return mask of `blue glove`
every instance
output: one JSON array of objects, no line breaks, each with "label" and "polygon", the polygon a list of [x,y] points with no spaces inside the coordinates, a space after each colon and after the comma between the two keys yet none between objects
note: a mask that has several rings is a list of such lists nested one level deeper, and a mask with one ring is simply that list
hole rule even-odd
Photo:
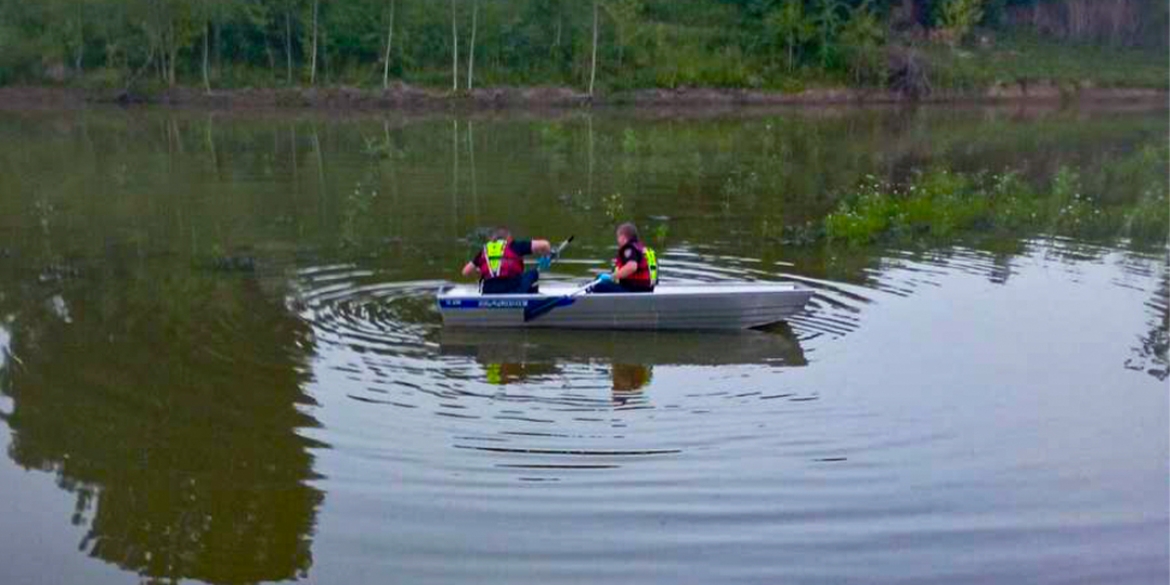
[{"label": "blue glove", "polygon": [[543,256],[538,259],[538,269],[543,272],[549,270],[551,266],[551,260],[552,260],[550,256]]},{"label": "blue glove", "polygon": [[597,283],[609,283],[613,282],[613,278],[611,274],[607,273],[602,273],[597,278]]}]

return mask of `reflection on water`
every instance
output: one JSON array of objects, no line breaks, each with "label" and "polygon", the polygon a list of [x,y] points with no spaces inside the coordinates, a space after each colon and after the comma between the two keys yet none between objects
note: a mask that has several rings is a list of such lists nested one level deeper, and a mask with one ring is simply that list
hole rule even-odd
[{"label": "reflection on water", "polygon": [[292,318],[255,278],[226,278],[195,272],[144,269],[110,257],[105,271],[45,284],[6,270],[4,309],[13,331],[2,352],[19,360],[3,370],[3,392],[12,399],[12,409],[0,415],[13,433],[8,455],[20,466],[54,472],[60,487],[76,495],[75,513],[69,522],[85,531],[78,547],[87,554],[148,577],[240,584],[305,576],[313,562],[309,544],[322,494],[308,483],[314,480],[312,443],[297,430],[316,424],[303,408],[312,402],[301,392],[311,340],[306,327]]},{"label": "reflection on water", "polygon": [[652,366],[640,364],[626,364],[614,363],[611,369],[613,385],[613,400],[615,407],[628,406],[632,403],[640,403],[644,401],[639,399],[644,395],[640,392],[652,380]]},{"label": "reflection on water", "polygon": [[[1149,317],[1148,323],[1149,331],[1139,336],[1137,346],[1133,348],[1134,356],[1125,361],[1126,368],[1145,372],[1158,379],[1164,381],[1170,376],[1170,322],[1170,257],[1168,257],[1161,271],[1161,276],[1149,299],[1145,304]],[[1144,277],[1152,276],[1148,268],[1139,261],[1129,265],[1129,269]]]},{"label": "reflection on water", "polygon": [[[794,333],[786,324],[780,324],[766,332],[748,331],[737,333],[640,332],[636,331],[614,332],[583,331],[561,332],[544,330],[520,331],[484,331],[464,329],[442,330],[439,335],[440,355],[473,357],[482,368],[484,380],[491,384],[539,383],[543,380],[573,383],[574,369],[568,364],[609,367],[613,406],[624,407],[648,404],[643,388],[652,382],[654,365],[724,366],[731,365],[804,366],[806,362]],[[563,361],[567,367],[557,366]]]},{"label": "reflection on water", "polygon": [[[691,120],[647,119],[619,112],[546,118],[521,116],[250,119],[182,112],[0,114],[0,138],[23,148],[0,150],[0,420],[11,437],[5,465],[47,472],[44,490],[72,494],[76,510],[54,527],[4,519],[0,539],[73,530],[83,554],[145,579],[236,584],[306,578],[309,582],[485,582],[674,581],[680,573],[698,582],[1097,582],[1150,581],[1165,574],[1167,345],[1170,284],[1165,252],[1128,241],[985,232],[880,249],[793,244],[790,231],[837,208],[842,191],[869,173],[894,181],[934,165],[974,171],[1010,169],[1041,180],[1063,165],[1099,177],[1141,145],[1164,139],[1162,113],[1006,115],[999,111],[870,112],[833,110]],[[816,290],[807,312],[776,328],[732,334],[443,330],[434,303],[434,291],[458,270],[485,227],[505,222],[522,234],[579,237],[547,279],[582,279],[610,257],[612,223],[629,216],[653,236],[667,281],[792,280]],[[1088,181],[1099,200],[1124,207],[1138,199],[1125,182]],[[32,561],[2,559],[0,577],[37,574]]]}]

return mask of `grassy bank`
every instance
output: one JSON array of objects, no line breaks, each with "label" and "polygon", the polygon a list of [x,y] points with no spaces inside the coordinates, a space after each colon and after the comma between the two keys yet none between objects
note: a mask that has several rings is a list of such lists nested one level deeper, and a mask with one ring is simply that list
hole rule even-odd
[{"label": "grassy bank", "polygon": [[1089,5],[1082,0],[677,0],[530,0],[433,2],[425,0],[85,0],[0,0],[0,85],[61,86],[92,92],[119,91],[145,100],[184,88],[213,92],[354,88],[368,92],[402,85],[445,97],[464,95],[485,88],[555,88],[596,98],[636,91],[694,89],[794,94],[809,91],[891,92],[916,99],[995,90],[1002,94],[1061,92],[1066,87],[1167,88],[1170,11],[1163,3],[1123,0]]},{"label": "grassy bank", "polygon": [[[711,95],[741,91],[767,95],[825,94],[844,91],[875,96],[887,94],[901,98],[946,99],[957,97],[1017,97],[1077,89],[1169,89],[1167,55],[1161,50],[1058,43],[1034,37],[1008,36],[989,46],[958,48],[929,43],[889,50],[891,63],[874,64],[875,69],[859,80],[851,72],[812,64],[789,69],[772,55],[750,55],[735,51],[706,54],[694,47],[664,47],[643,62],[607,67],[597,80],[593,99],[621,99],[650,90],[691,91],[708,90]],[[450,69],[402,70],[391,80],[388,93],[402,93],[404,87],[415,93],[405,99],[470,97],[487,92],[516,94],[519,90],[546,90],[544,99],[587,95],[588,87],[577,78],[550,70],[533,71],[488,64],[479,69],[476,88],[452,91]],[[234,93],[261,90],[286,93],[283,101],[296,103],[295,93],[349,88],[371,93],[383,93],[381,69],[351,66],[324,76],[313,86],[300,79],[286,80],[282,72],[243,64],[231,64],[214,71],[209,77],[210,90],[193,83],[186,84],[189,93]],[[160,79],[148,78],[127,86],[117,70],[99,68],[49,85],[84,90],[92,95],[121,94],[124,89],[141,99],[155,101],[169,93],[183,93]],[[921,69],[927,90],[911,96],[893,80],[896,55],[911,55]]]}]

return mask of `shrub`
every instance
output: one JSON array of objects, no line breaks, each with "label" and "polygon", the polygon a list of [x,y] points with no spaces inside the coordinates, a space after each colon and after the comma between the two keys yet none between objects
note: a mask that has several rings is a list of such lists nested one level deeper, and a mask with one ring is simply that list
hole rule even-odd
[{"label": "shrub", "polygon": [[947,31],[949,43],[953,45],[962,42],[974,26],[978,24],[983,18],[983,0],[945,0],[941,5],[938,20],[941,27]]}]

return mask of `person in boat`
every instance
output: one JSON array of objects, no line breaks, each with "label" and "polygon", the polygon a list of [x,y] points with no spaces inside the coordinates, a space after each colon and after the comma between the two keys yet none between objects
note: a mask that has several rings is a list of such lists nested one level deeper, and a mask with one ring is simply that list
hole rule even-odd
[{"label": "person in boat", "polygon": [[521,294],[536,291],[539,274],[537,270],[525,270],[524,257],[530,255],[540,256],[539,265],[543,268],[547,268],[552,250],[549,241],[541,239],[523,240],[513,239],[509,230],[501,227],[494,231],[491,238],[469,263],[463,267],[462,274],[466,277],[479,273],[482,294]]},{"label": "person in boat", "polygon": [[637,228],[631,223],[622,223],[616,230],[618,250],[614,260],[614,272],[600,275],[591,292],[596,293],[633,293],[652,292],[657,283],[658,275],[658,267],[654,250],[644,245],[639,237]]}]

